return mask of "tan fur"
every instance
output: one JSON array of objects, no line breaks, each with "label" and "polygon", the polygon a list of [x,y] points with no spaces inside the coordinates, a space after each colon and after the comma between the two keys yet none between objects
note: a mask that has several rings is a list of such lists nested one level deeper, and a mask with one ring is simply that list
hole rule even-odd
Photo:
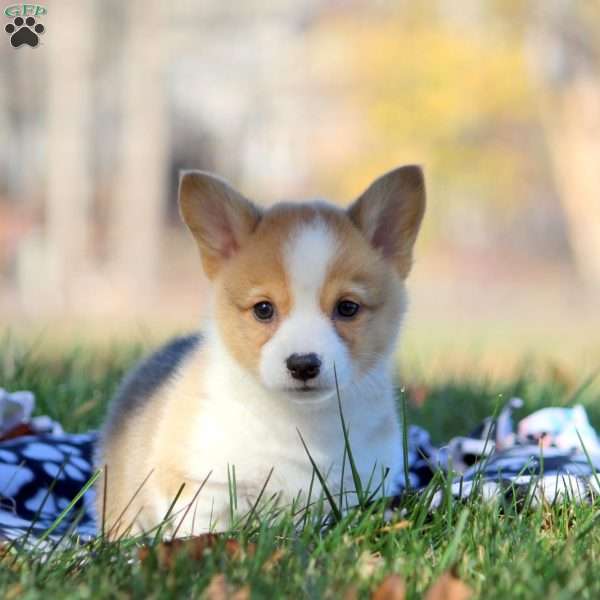
[{"label": "tan fur", "polygon": [[371,367],[374,359],[387,349],[389,342],[389,323],[397,321],[400,317],[398,291],[394,281],[390,279],[388,267],[378,252],[374,251],[358,231],[345,220],[337,222],[337,232],[341,239],[340,250],[329,271],[321,297],[321,306],[325,314],[332,315],[336,305],[340,299],[347,299],[357,302],[361,305],[361,310],[355,319],[349,320],[338,319],[334,321],[336,329],[341,337],[346,341],[354,358],[361,365],[363,372]]},{"label": "tan fur", "polygon": [[[98,513],[100,518],[106,513],[106,532],[111,539],[119,539],[130,527],[135,531],[148,529],[154,525],[144,520],[143,510],[153,502],[152,491],[158,487],[172,500],[183,483],[187,484],[181,496],[181,502],[191,498],[201,482],[191,480],[183,469],[189,448],[184,442],[192,436],[193,421],[190,417],[190,407],[197,401],[202,363],[202,353],[200,348],[190,356],[182,367],[178,378],[168,387],[158,390],[135,417],[136,429],[121,428],[110,438],[104,440],[103,466],[108,464],[107,481],[101,476],[98,487]],[[103,498],[105,485],[107,485],[107,500],[105,508]]]}]

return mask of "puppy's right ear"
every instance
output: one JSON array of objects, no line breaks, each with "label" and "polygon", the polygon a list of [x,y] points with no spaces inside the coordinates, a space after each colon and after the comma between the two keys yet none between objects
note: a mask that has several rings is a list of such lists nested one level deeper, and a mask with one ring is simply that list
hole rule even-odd
[{"label": "puppy's right ear", "polygon": [[204,270],[211,280],[215,277],[224,263],[238,252],[242,245],[255,229],[261,217],[261,213],[259,209],[222,179],[214,175],[200,171],[183,171],[180,176],[179,195],[179,203],[181,216],[193,235],[200,250]]}]

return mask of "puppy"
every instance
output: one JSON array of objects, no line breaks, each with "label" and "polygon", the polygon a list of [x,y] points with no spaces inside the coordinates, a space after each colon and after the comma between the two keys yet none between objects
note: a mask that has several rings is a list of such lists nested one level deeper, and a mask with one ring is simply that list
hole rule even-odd
[{"label": "puppy", "polygon": [[98,447],[97,463],[104,471],[98,490],[98,514],[111,538],[152,530],[170,514],[164,535],[185,536],[228,527],[234,514],[231,505],[233,487],[238,513],[250,510],[260,497],[277,496],[280,505],[310,501],[323,492],[311,459],[333,494],[356,491],[351,468],[343,466],[346,449],[339,404],[348,430],[349,443],[361,480],[384,494],[383,472],[389,472],[388,481],[400,470],[401,436],[391,372],[393,355],[405,306],[404,282],[410,271],[414,244],[425,209],[424,179],[420,167],[404,166],[379,177],[347,210],[321,202],[295,204],[281,203],[263,211],[218,177],[199,171],[185,172],[180,179],[180,211],[199,248],[203,268],[212,285],[211,316],[203,333],[173,340],[128,374],[113,402]]}]

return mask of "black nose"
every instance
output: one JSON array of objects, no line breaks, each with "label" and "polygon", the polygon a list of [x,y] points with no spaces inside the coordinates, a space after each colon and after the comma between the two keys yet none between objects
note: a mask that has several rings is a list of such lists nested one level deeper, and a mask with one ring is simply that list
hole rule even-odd
[{"label": "black nose", "polygon": [[317,377],[320,370],[321,362],[317,355],[313,353],[307,354],[293,354],[287,358],[286,365],[293,378],[304,381]]}]

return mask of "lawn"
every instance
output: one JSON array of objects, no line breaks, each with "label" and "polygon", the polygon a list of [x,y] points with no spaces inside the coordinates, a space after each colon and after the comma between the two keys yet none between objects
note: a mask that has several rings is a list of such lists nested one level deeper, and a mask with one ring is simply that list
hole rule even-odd
[{"label": "lawn", "polygon": [[[136,540],[110,544],[100,540],[82,549],[57,550],[48,556],[11,549],[0,562],[0,597],[7,598],[104,598],[127,597],[146,598],[190,597],[227,598],[369,598],[390,573],[399,575],[406,587],[406,598],[420,598],[441,574],[451,571],[473,590],[473,598],[600,598],[600,578],[596,575],[600,554],[600,523],[597,527],[597,506],[560,504],[521,511],[513,505],[483,505],[475,499],[462,503],[449,500],[431,514],[423,496],[406,498],[392,522],[385,522],[383,506],[374,505],[353,511],[325,528],[308,519],[300,529],[297,516],[260,514],[226,536],[200,540],[192,546],[177,547]],[[6,337],[0,347],[0,387],[34,390],[38,401],[37,412],[59,419],[67,431],[83,431],[98,426],[107,402],[123,374],[141,352],[139,347],[113,347],[109,352],[79,347],[57,357],[17,348]],[[437,443],[467,432],[513,393],[525,399],[524,414],[538,407],[583,402],[595,427],[600,426],[600,396],[594,387],[576,390],[586,379],[528,366],[512,378],[491,381],[479,376],[431,384],[421,381],[418,390],[406,389],[407,398],[420,398],[419,406],[409,403],[409,422],[426,426]],[[380,590],[376,598],[403,598]]]}]

